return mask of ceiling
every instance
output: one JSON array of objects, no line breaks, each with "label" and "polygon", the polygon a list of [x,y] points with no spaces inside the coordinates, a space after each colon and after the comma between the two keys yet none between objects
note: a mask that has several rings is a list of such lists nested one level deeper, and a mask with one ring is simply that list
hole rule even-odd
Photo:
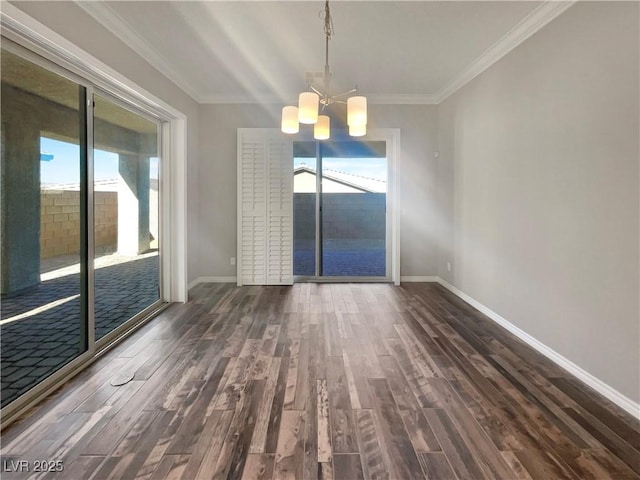
[{"label": "ceiling", "polygon": [[[0,70],[2,74],[2,83],[7,84],[34,95],[74,110],[79,110],[79,87],[75,82],[68,80],[9,51],[3,50],[0,59]],[[157,124],[114,103],[95,94],[94,100],[95,108],[94,113],[95,117],[116,125],[138,133],[157,134]]]},{"label": "ceiling", "polygon": [[[77,2],[81,7],[121,38],[192,97],[201,103],[234,102],[294,102],[298,92],[305,89],[305,72],[322,72],[324,64],[323,0],[310,1],[147,1]],[[330,43],[330,64],[336,91],[348,90],[356,85],[371,101],[381,103],[437,103],[483,70],[571,5],[571,2],[498,1],[334,1],[331,5],[335,34]]]}]

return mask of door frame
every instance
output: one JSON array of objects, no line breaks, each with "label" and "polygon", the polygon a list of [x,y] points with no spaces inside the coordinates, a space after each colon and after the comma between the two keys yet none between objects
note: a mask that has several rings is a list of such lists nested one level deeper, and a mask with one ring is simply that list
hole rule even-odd
[{"label": "door frame", "polygon": [[[337,283],[356,283],[391,282],[396,286],[400,285],[400,191],[399,187],[400,157],[400,143],[401,139],[400,128],[379,128],[369,130],[366,136],[356,139],[364,141],[384,141],[386,145],[387,175],[388,186],[386,198],[387,215],[386,220],[386,270],[387,274],[383,277],[365,276],[343,276],[335,277],[315,276],[294,276],[294,282]],[[320,220],[318,194],[322,179],[321,170],[316,164],[316,268],[318,263],[318,241],[322,241],[319,228]],[[295,141],[313,141],[313,139],[303,137]]]}]

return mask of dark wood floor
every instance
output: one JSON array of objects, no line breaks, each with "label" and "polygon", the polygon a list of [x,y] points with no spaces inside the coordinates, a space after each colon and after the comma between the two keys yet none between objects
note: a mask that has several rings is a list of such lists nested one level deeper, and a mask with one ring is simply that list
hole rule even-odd
[{"label": "dark wood floor", "polygon": [[[300,284],[290,287],[237,287],[227,284],[202,284],[194,289],[189,304],[174,305],[56,393],[2,435],[3,478],[128,479],[414,479],[636,479],[640,478],[640,438],[638,422],[510,335],[437,284],[382,285]],[[33,473],[34,460],[63,461],[64,471],[56,476]],[[19,460],[29,461],[32,472],[12,475],[5,471]],[[135,372],[133,381],[115,388],[108,381],[124,372]]]}]

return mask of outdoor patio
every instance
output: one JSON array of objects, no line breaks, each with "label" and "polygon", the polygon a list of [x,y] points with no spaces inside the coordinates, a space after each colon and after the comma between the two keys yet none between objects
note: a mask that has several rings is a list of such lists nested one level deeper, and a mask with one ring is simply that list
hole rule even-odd
[{"label": "outdoor patio", "polygon": [[[351,239],[343,240],[331,239],[323,241],[323,276],[377,276],[384,277],[386,273],[385,239]],[[313,276],[315,272],[315,240],[294,240],[294,275],[307,276]]]},{"label": "outdoor patio", "polygon": [[[77,262],[78,255],[52,258],[42,261],[40,285],[26,293],[2,299],[2,323],[0,330],[2,407],[76,357],[84,350],[83,330],[80,324],[80,266]],[[158,278],[158,255],[156,251],[136,256],[124,256],[113,254],[97,257],[95,263],[95,336],[99,339],[154,302],[159,299]]]}]

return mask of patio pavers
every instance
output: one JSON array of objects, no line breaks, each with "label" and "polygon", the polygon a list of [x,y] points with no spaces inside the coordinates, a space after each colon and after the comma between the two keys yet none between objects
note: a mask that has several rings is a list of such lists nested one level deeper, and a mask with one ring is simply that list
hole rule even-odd
[{"label": "patio pavers", "polygon": [[[386,253],[384,240],[370,239],[360,239],[338,240],[330,239],[323,242],[323,276],[382,277],[386,276]],[[294,240],[294,275],[313,276],[315,271],[315,240]]]},{"label": "patio pavers", "polygon": [[[23,294],[1,300],[2,321],[21,314],[25,317],[0,326],[1,394],[2,407],[54,372],[84,351],[85,340],[81,338],[80,313],[80,283],[79,264],[67,265],[62,262],[57,270],[48,270],[43,266],[42,282],[35,288]],[[95,322],[96,339],[100,338],[154,302],[159,298],[158,281],[158,252],[132,257],[112,255],[96,259],[95,279],[96,283]],[[45,309],[49,304],[60,300],[60,305]],[[38,313],[29,315],[30,311],[43,306]]]}]

